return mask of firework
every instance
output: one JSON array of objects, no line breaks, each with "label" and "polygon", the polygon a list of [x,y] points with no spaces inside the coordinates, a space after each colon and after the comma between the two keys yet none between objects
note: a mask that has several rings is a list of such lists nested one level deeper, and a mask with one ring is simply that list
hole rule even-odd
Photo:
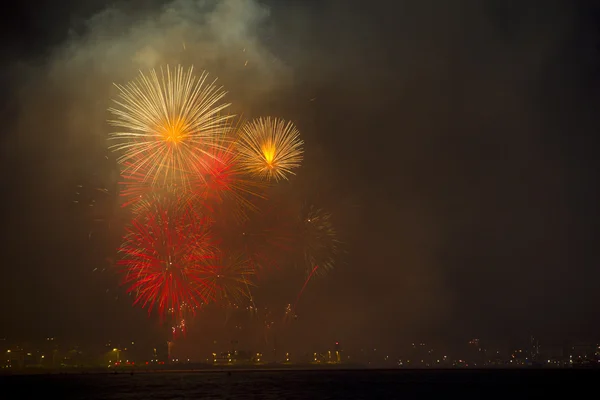
[{"label": "firework", "polygon": [[252,297],[250,289],[253,286],[252,279],[254,275],[254,270],[247,259],[240,253],[237,254],[233,253],[227,255],[221,254],[213,259],[207,260],[204,267],[204,278],[206,294],[203,297],[213,299],[217,302],[221,302],[228,305],[239,306],[246,299],[252,302]]},{"label": "firework", "polygon": [[142,165],[141,167],[135,168],[136,163],[125,162],[125,168],[121,175],[121,180],[119,183],[121,187],[120,195],[123,199],[122,207],[125,208],[130,206],[140,201],[153,193],[153,186],[145,179],[148,175],[149,165]]},{"label": "firework", "polygon": [[283,323],[288,323],[292,321],[297,319],[297,316],[291,304],[288,303],[285,307],[283,319]]},{"label": "firework", "polygon": [[318,269],[318,265],[315,265],[315,266],[309,274],[304,283],[297,296],[296,300],[294,304],[294,310],[296,309],[301,297],[309,282],[315,273]]},{"label": "firework", "polygon": [[207,215],[212,221],[212,231],[215,237],[221,239],[220,248],[227,253],[232,252],[241,252],[249,261],[251,266],[256,272],[258,278],[262,272],[278,269],[295,247],[294,225],[296,213],[289,219],[278,205],[273,205],[272,200],[258,199],[254,203],[257,212],[248,213],[248,218],[241,220],[237,218],[231,207],[221,207],[215,210],[207,210]]},{"label": "firework", "polygon": [[[234,142],[226,135],[215,137],[208,147],[209,149],[196,170],[195,176],[190,179],[192,193],[214,210],[218,206],[227,203],[232,206],[228,211],[233,212],[241,220],[247,219],[246,211],[256,211],[257,207],[252,200],[265,198],[264,190],[267,187],[265,183],[250,176],[244,172],[240,165],[238,152]],[[231,127],[230,132],[237,130],[235,127]]]},{"label": "firework", "polygon": [[123,172],[119,184],[121,185],[120,196],[123,199],[121,207],[125,208],[129,207],[135,215],[145,212],[150,212],[156,202],[169,203],[169,207],[181,207],[190,205],[192,202],[192,193],[180,184],[180,182],[171,182],[158,186],[153,186],[144,180],[146,169],[141,169],[136,172],[130,168],[126,168]]},{"label": "firework", "polygon": [[75,197],[72,202],[89,217],[88,221],[95,222],[103,222],[113,217],[116,210],[116,198],[115,193],[118,174],[116,162],[106,154],[95,155],[93,153],[88,156],[88,172],[83,170],[75,189]]},{"label": "firework", "polygon": [[118,206],[117,185],[118,174],[116,161],[104,150],[99,154],[90,151],[86,158],[87,164],[82,166],[81,175],[75,189],[73,204],[82,223],[77,225],[82,228],[81,235],[87,239],[85,245],[91,258],[85,263],[95,272],[105,272],[107,266],[114,265],[114,259],[119,236],[123,226]]},{"label": "firework", "polygon": [[186,71],[180,66],[171,69],[167,66],[164,71],[161,67],[160,74],[153,70],[147,76],[140,72],[138,79],[124,86],[115,84],[120,93],[119,100],[114,100],[118,107],[108,109],[116,118],[108,122],[113,126],[124,130],[112,133],[110,138],[117,142],[109,148],[122,154],[117,161],[121,163],[129,162],[129,168],[135,173],[140,170],[144,170],[144,181],[150,182],[154,185],[180,179],[185,185],[188,175],[198,163],[203,163],[202,155],[207,154],[207,147],[215,135],[219,135],[226,126],[225,122],[233,116],[221,114],[230,105],[222,102],[226,93],[213,82],[207,82],[208,74],[204,72],[197,79],[193,73],[193,66]]},{"label": "firework", "polygon": [[114,195],[105,187],[86,186],[82,184],[78,184],[75,190],[75,200],[72,201],[82,213],[84,215],[88,217],[88,221],[94,223],[103,223],[110,219],[114,213]]},{"label": "firework", "polygon": [[330,214],[312,205],[308,206],[304,206],[300,214],[296,233],[298,236],[297,242],[302,253],[301,257],[308,276],[317,275],[322,275],[332,270],[335,264],[339,244],[336,231],[332,223]]},{"label": "firework", "polygon": [[128,292],[136,295],[135,303],[148,308],[149,313],[155,306],[161,316],[172,312],[178,320],[181,311],[186,307],[196,307],[209,300],[204,297],[206,292],[206,283],[203,279],[203,263],[214,255],[214,250],[206,222],[189,208],[179,205],[177,201],[165,202],[158,201],[147,205],[126,229],[126,234],[120,250],[124,257],[117,263],[125,270],[124,284],[128,286]]},{"label": "firework", "polygon": [[172,323],[171,330],[172,336],[174,340],[177,337],[179,333],[186,334],[188,325],[190,320],[192,320],[197,310],[201,307],[183,302],[179,305],[179,309],[171,308],[168,310],[168,314],[172,317],[170,322]]},{"label": "firework", "polygon": [[131,208],[135,216],[147,219],[160,212],[165,213],[166,217],[170,218],[175,215],[190,213],[194,218],[201,219],[204,226],[212,226],[212,220],[207,213],[202,213],[203,209],[196,207],[193,199],[188,192],[172,190],[157,191],[146,195],[138,200]]},{"label": "firework", "polygon": [[269,206],[262,209],[250,220],[241,225],[236,232],[235,244],[236,248],[240,248],[248,258],[255,269],[261,272],[277,269],[283,264],[288,256],[293,253],[296,246],[293,228],[291,224],[293,220],[286,218],[282,209],[273,206]]},{"label": "firework", "polygon": [[[294,123],[271,117],[241,123],[226,112],[229,104],[224,101],[225,91],[209,79],[205,71],[196,78],[193,68],[167,68],[141,73],[137,79],[125,85],[115,85],[119,92],[115,107],[108,109],[113,116],[109,123],[119,131],[111,133],[109,148],[119,154],[121,206],[133,212],[133,220],[126,228],[118,263],[128,293],[134,296],[134,305],[139,305],[151,312],[156,310],[175,336],[180,332],[185,333],[197,310],[210,303],[226,305],[226,312],[248,309],[254,317],[259,314],[251,291],[259,273],[286,265],[302,264],[306,272],[304,283],[296,300],[285,307],[284,321],[296,319],[295,307],[312,277],[329,271],[334,267],[338,242],[329,214],[313,207],[305,207],[298,218],[298,208],[289,208],[289,202],[266,201],[268,188],[270,197],[278,187],[271,183],[289,179],[303,162],[303,142]],[[265,307],[264,333],[274,332],[274,315]]]},{"label": "firework", "polygon": [[239,162],[243,169],[250,174],[265,179],[278,181],[284,179],[288,179],[288,175],[295,173],[291,170],[300,167],[303,157],[302,142],[299,137],[299,132],[293,124],[284,120],[267,117],[257,119],[244,125],[240,134],[237,147],[240,153]]}]

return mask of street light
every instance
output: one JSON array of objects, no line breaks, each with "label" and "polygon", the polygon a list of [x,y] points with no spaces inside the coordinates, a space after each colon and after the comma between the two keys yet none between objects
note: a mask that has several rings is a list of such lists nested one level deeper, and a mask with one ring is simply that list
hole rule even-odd
[{"label": "street light", "polygon": [[120,362],[120,352],[118,348],[113,348],[113,352],[117,353],[116,354],[116,362]]}]

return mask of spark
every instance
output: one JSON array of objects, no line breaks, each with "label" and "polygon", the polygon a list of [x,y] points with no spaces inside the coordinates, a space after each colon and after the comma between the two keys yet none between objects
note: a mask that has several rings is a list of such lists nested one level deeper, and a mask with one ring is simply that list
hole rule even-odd
[{"label": "spark", "polygon": [[297,296],[293,309],[296,310],[297,306],[298,303],[300,299],[310,280],[315,273],[318,269],[318,266],[315,266],[310,273],[304,283],[300,291]]}]

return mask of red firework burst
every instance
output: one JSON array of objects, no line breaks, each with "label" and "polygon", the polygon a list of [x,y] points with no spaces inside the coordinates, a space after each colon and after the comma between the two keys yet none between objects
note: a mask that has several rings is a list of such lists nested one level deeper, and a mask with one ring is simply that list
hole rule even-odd
[{"label": "red firework burst", "polygon": [[210,236],[207,221],[196,213],[191,208],[181,204],[178,200],[166,201],[162,199],[154,202],[146,202],[137,216],[127,228],[123,243],[120,250],[124,257],[117,263],[125,270],[124,284],[128,286],[128,293],[134,293],[136,298],[134,304],[140,304],[150,312],[156,307],[161,317],[171,312],[177,320],[181,320],[184,309],[194,310],[207,300],[205,275],[203,266],[207,259],[214,257],[215,250]]},{"label": "red firework burst", "polygon": [[[198,164],[195,176],[191,178],[191,190],[194,196],[200,199],[214,212],[218,206],[227,203],[228,212],[232,213],[240,220],[246,220],[246,211],[255,211],[256,207],[252,200],[264,198],[264,190],[267,184],[249,176],[241,169],[238,160],[239,154],[236,149],[235,144],[231,139],[224,135],[217,138],[207,147],[209,151],[204,155]],[[232,127],[229,131],[236,129]]]},{"label": "red firework burst", "polygon": [[236,187],[235,155],[226,148],[217,148],[209,155],[204,156],[202,166],[199,167],[199,172],[193,181],[192,186],[196,195],[205,200],[213,202],[221,203],[224,197]]}]

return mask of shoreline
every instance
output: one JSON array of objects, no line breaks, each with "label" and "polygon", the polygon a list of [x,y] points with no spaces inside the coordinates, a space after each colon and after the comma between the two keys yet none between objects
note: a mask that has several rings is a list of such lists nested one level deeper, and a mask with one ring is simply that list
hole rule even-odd
[{"label": "shoreline", "polygon": [[35,375],[71,375],[94,374],[117,375],[145,374],[158,373],[194,373],[261,372],[300,371],[333,370],[363,370],[376,369],[361,365],[270,365],[258,366],[239,365],[221,366],[201,365],[185,367],[167,366],[155,368],[155,367],[142,366],[138,367],[134,366],[105,368],[97,367],[67,368],[58,369],[42,368],[26,368],[10,370],[0,370],[0,376]]},{"label": "shoreline", "polygon": [[600,368],[585,368],[571,367],[567,368],[547,367],[508,367],[458,368],[454,367],[442,368],[405,368],[369,367],[362,365],[297,365],[293,366],[257,366],[253,367],[241,366],[186,368],[129,368],[109,369],[95,368],[49,369],[24,369],[9,371],[0,371],[0,377],[41,375],[45,376],[88,375],[131,375],[166,374],[190,374],[213,373],[217,374],[226,373],[230,375],[236,373],[283,372],[313,372],[317,371],[340,372],[385,372],[408,373],[459,373],[463,372],[478,373],[489,373],[537,371],[580,371],[585,370],[600,371]]}]

